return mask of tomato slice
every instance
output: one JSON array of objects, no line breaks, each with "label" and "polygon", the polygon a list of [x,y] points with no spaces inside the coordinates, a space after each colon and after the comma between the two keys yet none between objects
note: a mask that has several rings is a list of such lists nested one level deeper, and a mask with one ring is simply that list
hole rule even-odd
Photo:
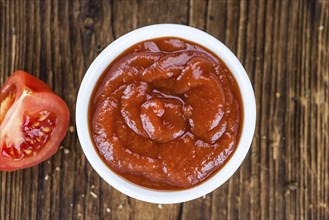
[{"label": "tomato slice", "polygon": [[0,170],[5,171],[11,171],[31,167],[42,162],[52,156],[58,149],[60,143],[63,139],[67,131],[70,116],[68,108],[65,102],[53,92],[45,83],[23,71],[17,71],[10,76],[1,89],[0,96]]}]

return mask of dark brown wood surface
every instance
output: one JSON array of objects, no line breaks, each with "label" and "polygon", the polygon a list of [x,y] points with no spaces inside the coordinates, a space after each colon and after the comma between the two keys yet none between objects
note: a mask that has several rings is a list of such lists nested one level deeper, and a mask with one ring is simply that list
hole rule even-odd
[{"label": "dark brown wood surface", "polygon": [[[0,0],[0,80],[1,86],[12,72],[22,69],[38,77],[50,85],[67,103],[71,112],[70,128],[60,150],[49,160],[30,169],[0,173],[0,219],[329,219],[329,13],[329,0],[323,0],[154,0],[41,0]],[[257,123],[252,146],[243,164],[230,180],[212,193],[200,198],[186,203],[171,205],[150,204],[127,197],[105,183],[92,168],[82,152],[75,128],[75,102],[81,81],[92,60],[113,40],[136,28],[155,23],[175,23],[189,25],[204,30],[223,42],[236,54],[248,73],[254,89],[257,103]]]}]

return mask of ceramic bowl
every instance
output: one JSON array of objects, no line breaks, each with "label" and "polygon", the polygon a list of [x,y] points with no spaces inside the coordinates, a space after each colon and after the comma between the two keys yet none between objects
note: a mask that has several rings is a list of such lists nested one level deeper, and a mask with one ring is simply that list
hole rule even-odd
[{"label": "ceramic bowl", "polygon": [[[95,59],[87,71],[84,77],[79,90],[76,107],[76,120],[78,136],[85,155],[92,166],[101,177],[109,184],[121,192],[131,197],[144,201],[161,204],[177,203],[184,202],[195,199],[211,192],[220,186],[232,176],[242,163],[250,147],[253,138],[256,118],[256,107],[254,93],[249,79],[245,70],[237,58],[225,45],[215,38],[208,34],[200,30],[187,26],[172,24],[160,24],[143,27],[130,32],[114,41],[103,50]],[[164,191],[151,189],[140,186],[128,181],[110,170],[97,153],[92,141],[88,126],[88,107],[93,90],[99,78],[112,61],[127,49],[137,43],[147,40],[162,37],[177,37],[201,45],[216,54],[228,67],[234,76],[239,86],[242,97],[244,115],[242,132],[239,143],[235,151],[227,163],[214,175],[195,187],[186,190]]]}]

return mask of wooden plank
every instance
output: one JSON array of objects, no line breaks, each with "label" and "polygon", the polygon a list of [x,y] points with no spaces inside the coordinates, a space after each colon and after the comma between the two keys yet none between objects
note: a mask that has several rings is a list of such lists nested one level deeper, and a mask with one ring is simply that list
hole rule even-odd
[{"label": "wooden plank", "polygon": [[190,1],[189,2],[189,17],[188,22],[189,20],[189,26],[195,27],[197,28],[206,31],[208,12],[208,7],[209,1],[207,0],[192,0]]},{"label": "wooden plank", "polygon": [[143,1],[138,1],[137,10],[137,26],[140,27],[153,24],[162,23],[169,23],[186,24],[188,23],[189,1],[187,0],[176,0],[162,1],[160,5],[158,1],[141,0]]},{"label": "wooden plank", "polygon": [[317,119],[316,131],[320,131],[317,139],[320,149],[317,153],[317,170],[319,170],[319,177],[317,181],[317,193],[319,197],[318,203],[316,206],[319,211],[318,217],[322,219],[329,218],[329,154],[327,146],[329,145],[329,136],[327,131],[329,131],[329,93],[328,95],[329,69],[328,61],[329,57],[329,49],[328,45],[329,39],[329,32],[328,28],[324,28],[328,26],[329,14],[329,3],[325,1],[315,4],[315,13],[318,17],[317,24],[314,29],[318,32],[316,41],[318,50],[317,49],[318,59],[313,61],[313,65],[317,67],[316,71],[318,78],[314,80],[315,88],[314,99],[314,104],[316,105]]}]

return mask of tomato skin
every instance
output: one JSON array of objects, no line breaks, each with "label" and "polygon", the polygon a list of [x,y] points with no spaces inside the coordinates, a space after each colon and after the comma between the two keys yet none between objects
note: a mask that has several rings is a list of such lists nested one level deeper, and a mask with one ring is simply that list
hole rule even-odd
[{"label": "tomato skin", "polygon": [[[0,103],[6,105],[6,102],[3,102],[9,95],[14,94],[9,106],[3,111],[6,112],[2,115],[3,121],[0,120],[1,137],[0,140],[0,171],[13,171],[18,169],[22,169],[34,166],[46,160],[56,153],[61,142],[66,134],[69,122],[70,115],[69,110],[65,102],[50,89],[45,83],[23,71],[17,71],[10,76],[1,89],[0,94]],[[40,149],[33,149],[32,145],[30,146],[26,146],[27,140],[32,138],[26,135],[26,131],[23,132],[24,118],[36,115],[44,111],[52,112],[55,116],[54,126],[51,131],[47,135],[47,140],[43,143],[41,145]],[[26,150],[29,154],[24,154],[24,156],[19,158],[9,157],[6,151],[8,146],[14,146],[15,151],[21,151],[22,141],[25,144]],[[50,128],[44,128],[42,127],[38,129],[42,129],[46,130]],[[39,120],[41,120],[40,115],[39,116]],[[40,131],[44,135],[45,133]]]},{"label": "tomato skin", "polygon": [[18,70],[11,75],[4,84],[2,88],[1,87],[0,98],[0,102],[5,97],[12,88],[10,87],[14,86],[16,91],[16,97],[20,97],[22,95],[24,88],[28,88],[35,92],[49,92],[53,93],[49,86],[42,81],[35,77],[21,70]]}]

